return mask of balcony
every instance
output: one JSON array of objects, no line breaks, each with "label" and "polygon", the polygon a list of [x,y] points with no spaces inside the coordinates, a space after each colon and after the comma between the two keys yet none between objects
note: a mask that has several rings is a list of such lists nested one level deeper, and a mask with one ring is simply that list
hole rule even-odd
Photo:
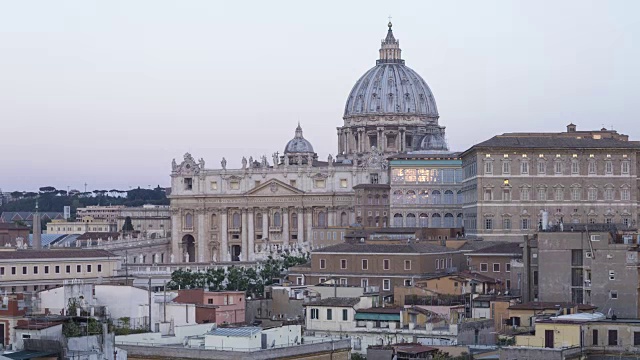
[{"label": "balcony", "polygon": [[228,230],[229,233],[240,233],[242,230],[242,228],[240,227],[230,227]]},{"label": "balcony", "polygon": [[269,232],[272,233],[278,233],[282,232],[282,227],[280,226],[270,226],[269,228]]}]

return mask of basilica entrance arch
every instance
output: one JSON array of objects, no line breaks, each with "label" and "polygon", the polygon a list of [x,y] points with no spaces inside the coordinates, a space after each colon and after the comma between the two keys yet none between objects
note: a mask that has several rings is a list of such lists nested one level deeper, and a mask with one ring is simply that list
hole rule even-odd
[{"label": "basilica entrance arch", "polygon": [[195,240],[193,236],[189,234],[186,234],[182,239],[182,261],[187,262],[195,262]]}]

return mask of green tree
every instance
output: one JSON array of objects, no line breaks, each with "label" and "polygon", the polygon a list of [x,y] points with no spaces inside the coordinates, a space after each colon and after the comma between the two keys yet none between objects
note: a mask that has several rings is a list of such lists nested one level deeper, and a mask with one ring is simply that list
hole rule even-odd
[{"label": "green tree", "polygon": [[134,227],[130,216],[127,216],[123,225],[122,230],[124,233],[128,233],[134,231]]},{"label": "green tree", "polygon": [[224,270],[220,268],[214,269],[209,268],[205,274],[205,282],[209,290],[215,291],[219,290],[223,290],[223,283],[226,277],[226,274]]}]

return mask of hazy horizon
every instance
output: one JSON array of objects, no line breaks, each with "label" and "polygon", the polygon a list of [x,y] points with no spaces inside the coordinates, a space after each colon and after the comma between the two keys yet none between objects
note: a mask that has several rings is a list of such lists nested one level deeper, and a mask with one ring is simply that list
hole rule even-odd
[{"label": "hazy horizon", "polygon": [[310,3],[293,1],[242,3],[233,2],[148,0],[144,1],[28,1],[0,2],[0,116],[3,126],[0,187],[2,191],[35,190],[42,186],[86,190],[140,187],[170,186],[171,159],[181,160],[185,152],[206,160],[207,168],[218,168],[222,157],[227,159],[229,169],[239,167],[241,158],[282,152],[298,122],[321,159],[337,152],[336,127],[341,126],[345,101],[355,81],[375,64],[381,39],[385,37],[389,13],[406,63],[426,80],[433,92],[451,150],[462,151],[476,143],[505,132],[563,131],[571,121],[581,129],[613,128],[639,141],[638,109],[632,105],[640,89],[640,51],[632,39],[640,35],[639,2],[562,1],[518,2],[485,1],[337,2]]}]

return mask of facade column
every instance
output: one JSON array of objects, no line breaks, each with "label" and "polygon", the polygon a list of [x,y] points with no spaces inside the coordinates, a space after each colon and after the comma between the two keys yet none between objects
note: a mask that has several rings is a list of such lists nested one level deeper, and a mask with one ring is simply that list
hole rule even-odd
[{"label": "facade column", "polygon": [[197,239],[197,252],[195,261],[200,262],[204,262],[205,257],[204,256],[206,247],[205,226],[205,209],[197,209],[197,232],[198,230]]},{"label": "facade column", "polygon": [[254,219],[254,211],[255,211],[252,207],[248,212],[248,244],[247,255],[248,253],[247,261],[253,261],[255,257],[255,242]]},{"label": "facade column", "polygon": [[335,226],[335,208],[333,207],[328,207],[327,210],[327,226],[330,227]]},{"label": "facade column", "polygon": [[298,219],[297,223],[298,229],[298,243],[301,243],[305,241],[304,230],[304,217],[303,213],[304,209],[302,208],[298,208],[297,211],[297,215]]},{"label": "facade column", "polygon": [[262,235],[263,239],[269,237],[269,230],[268,219],[269,213],[268,209],[264,209],[263,212],[263,217],[262,230],[263,234]]},{"label": "facade column", "polygon": [[172,253],[174,256],[174,261],[181,262],[180,241],[181,243],[180,234],[180,230],[182,229],[181,222],[181,217],[179,209],[172,209],[171,214],[171,223]]},{"label": "facade column", "polygon": [[227,217],[228,215],[228,211],[225,207],[220,214],[221,219],[220,220],[220,226],[221,244],[219,252],[219,257],[218,261],[222,262],[229,261],[228,238],[228,221]]},{"label": "facade column", "polygon": [[283,228],[282,231],[283,241],[282,245],[288,247],[290,239],[289,230],[289,212],[288,208],[283,208],[282,211]]},{"label": "facade column", "polygon": [[378,127],[377,130],[378,144],[377,145],[378,150],[384,152],[385,145],[386,141],[384,134],[384,128],[382,127]]},{"label": "facade column", "polygon": [[307,240],[312,243],[313,239],[312,229],[313,223],[313,209],[311,208],[307,208],[309,209],[305,209],[306,215],[306,226],[307,230],[306,232]]},{"label": "facade column", "polygon": [[247,261],[248,259],[248,234],[247,213],[247,209],[243,207],[241,214],[241,224],[242,228],[241,233],[241,242],[242,246],[241,251],[241,257],[242,261]]}]

